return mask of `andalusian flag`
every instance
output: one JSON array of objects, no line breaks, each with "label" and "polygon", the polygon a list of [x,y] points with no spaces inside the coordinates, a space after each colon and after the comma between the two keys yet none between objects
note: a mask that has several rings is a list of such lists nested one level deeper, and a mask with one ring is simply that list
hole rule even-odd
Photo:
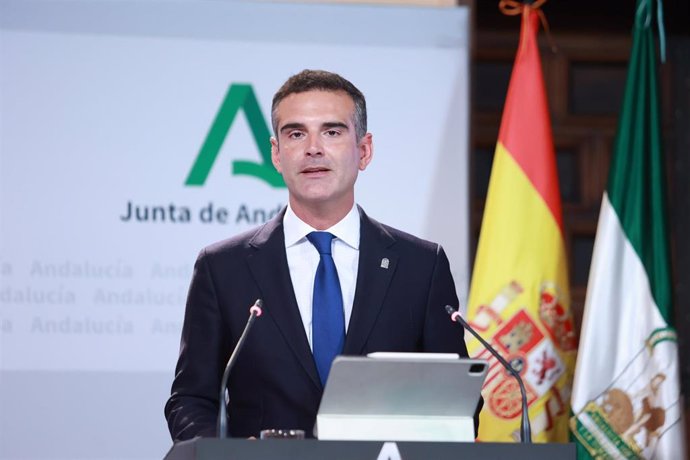
[{"label": "andalusian flag", "polygon": [[[520,41],[508,91],[493,164],[469,298],[468,317],[471,323],[521,374],[527,388],[533,441],[567,441],[571,383],[577,343],[571,315],[560,198],[552,133],[537,41],[539,22],[537,11],[524,5]],[[513,441],[519,439],[521,402],[518,385],[476,340],[467,339],[470,356],[489,359],[491,366],[482,394],[486,401],[480,417],[479,441]]]},{"label": "andalusian flag", "polygon": [[657,62],[653,32],[654,17],[657,13],[654,0],[637,0],[633,45],[623,104],[607,187],[602,202],[589,281],[572,402],[574,415],[570,424],[578,444],[580,458],[631,458],[685,459],[676,334],[672,326],[671,290],[665,208],[665,177],[661,137],[656,68]]}]

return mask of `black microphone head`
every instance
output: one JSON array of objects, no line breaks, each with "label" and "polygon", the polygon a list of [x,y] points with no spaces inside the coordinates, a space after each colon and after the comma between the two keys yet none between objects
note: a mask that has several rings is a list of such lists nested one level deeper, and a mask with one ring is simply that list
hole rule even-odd
[{"label": "black microphone head", "polygon": [[447,305],[444,307],[446,311],[449,315],[453,315],[457,310],[453,307],[449,305]]}]

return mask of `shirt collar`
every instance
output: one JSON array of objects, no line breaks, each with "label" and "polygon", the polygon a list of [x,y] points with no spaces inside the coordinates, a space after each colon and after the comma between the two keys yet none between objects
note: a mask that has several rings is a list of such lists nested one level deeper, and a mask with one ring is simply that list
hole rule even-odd
[{"label": "shirt collar", "polygon": [[[352,208],[344,218],[334,225],[326,230],[352,248],[358,250],[360,237],[360,218],[357,206],[354,204]],[[306,239],[306,235],[313,231],[318,231],[298,217],[288,204],[283,223],[286,247],[290,247],[295,245]]]}]

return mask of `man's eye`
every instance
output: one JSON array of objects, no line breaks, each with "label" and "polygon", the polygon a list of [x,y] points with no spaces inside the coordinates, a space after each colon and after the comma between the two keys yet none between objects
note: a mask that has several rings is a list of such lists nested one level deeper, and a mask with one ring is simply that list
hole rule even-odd
[{"label": "man's eye", "polygon": [[334,130],[330,130],[326,131],[326,135],[330,137],[334,137],[339,135],[340,133],[340,131],[336,130],[332,129]]},{"label": "man's eye", "polygon": [[289,134],[289,138],[294,139],[300,139],[304,137],[304,133],[298,131],[294,131]]}]

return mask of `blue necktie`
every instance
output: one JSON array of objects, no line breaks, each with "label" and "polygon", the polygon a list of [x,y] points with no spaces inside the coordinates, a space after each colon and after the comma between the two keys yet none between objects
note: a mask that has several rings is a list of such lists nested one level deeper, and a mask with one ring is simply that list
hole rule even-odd
[{"label": "blue necktie", "polygon": [[331,245],[334,235],[327,232],[312,232],[306,236],[310,242],[315,246],[320,255],[320,261],[316,272],[312,305],[312,334],[313,354],[321,382],[325,385],[333,360],[343,349],[345,338],[344,316],[342,296],[336,267],[331,252]]}]

